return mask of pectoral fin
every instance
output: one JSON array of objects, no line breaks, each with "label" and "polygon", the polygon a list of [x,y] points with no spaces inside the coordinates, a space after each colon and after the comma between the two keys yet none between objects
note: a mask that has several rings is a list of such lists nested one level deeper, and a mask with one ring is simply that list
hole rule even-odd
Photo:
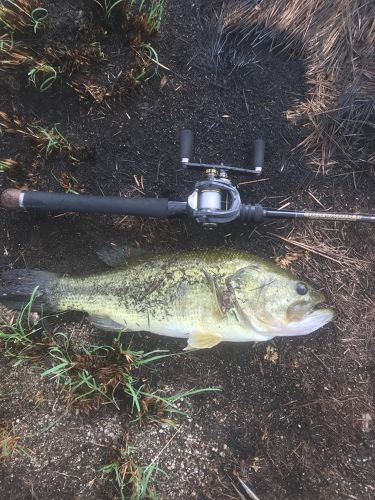
[{"label": "pectoral fin", "polygon": [[196,333],[191,334],[188,340],[188,346],[184,349],[187,350],[198,349],[211,348],[220,343],[222,339],[221,335],[212,333],[198,332],[194,332]]},{"label": "pectoral fin", "polygon": [[225,311],[223,310],[222,303],[223,303],[222,296],[222,292],[216,282],[214,277],[210,274],[204,269],[201,270],[204,274],[207,280],[209,286],[214,296],[215,302],[220,316],[222,319],[225,315]]}]

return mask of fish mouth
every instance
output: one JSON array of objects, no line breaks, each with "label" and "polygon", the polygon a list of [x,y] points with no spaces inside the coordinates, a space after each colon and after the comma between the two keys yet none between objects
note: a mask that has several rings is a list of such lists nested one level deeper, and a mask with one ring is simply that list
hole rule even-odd
[{"label": "fish mouth", "polygon": [[319,309],[314,309],[309,313],[304,316],[302,320],[294,322],[289,323],[288,328],[292,333],[293,331],[292,335],[303,335],[311,333],[317,330],[333,320],[334,316],[334,311],[329,308],[317,308]]},{"label": "fish mouth", "polygon": [[[298,318],[288,318],[288,321],[282,323],[278,322],[271,323],[258,318],[256,324],[256,330],[262,333],[266,333],[273,336],[293,336],[306,335],[314,332],[333,320],[334,316],[333,310],[329,308],[317,308],[313,305],[310,305],[303,315],[300,314]],[[251,320],[254,321],[254,316]]]},{"label": "fish mouth", "polygon": [[280,321],[275,318],[264,317],[260,314],[247,315],[243,310],[243,317],[245,317],[249,325],[259,333],[273,337],[280,336],[296,336],[309,334],[317,330],[333,320],[334,316],[334,311],[328,307],[320,307],[326,303],[325,297],[320,293],[316,293],[313,301],[298,301],[288,308],[285,319]]},{"label": "fish mouth", "polygon": [[316,292],[311,302],[300,301],[290,306],[287,312],[288,322],[287,329],[290,335],[303,335],[311,333],[317,330],[334,319],[334,311],[328,307],[323,307],[326,303],[325,297],[320,292]]},{"label": "fish mouth", "polygon": [[293,304],[289,306],[286,312],[286,317],[288,322],[301,321],[310,314],[315,311],[318,311],[323,308],[321,307],[326,301],[325,296],[320,292],[313,292],[310,296],[310,300],[304,300],[302,299],[293,303]]}]

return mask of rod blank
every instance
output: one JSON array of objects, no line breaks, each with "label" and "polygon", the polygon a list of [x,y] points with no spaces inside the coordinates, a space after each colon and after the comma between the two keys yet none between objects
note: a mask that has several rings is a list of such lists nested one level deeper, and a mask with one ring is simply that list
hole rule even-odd
[{"label": "rod blank", "polygon": [[334,212],[321,212],[299,211],[276,210],[274,209],[264,208],[265,215],[263,216],[267,217],[289,219],[299,219],[322,220],[349,222],[375,223],[375,215],[365,214],[336,213]]}]

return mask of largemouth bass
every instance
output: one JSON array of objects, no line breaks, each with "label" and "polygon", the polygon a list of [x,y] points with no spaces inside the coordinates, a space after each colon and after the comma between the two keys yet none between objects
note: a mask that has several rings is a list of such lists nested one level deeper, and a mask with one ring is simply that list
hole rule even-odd
[{"label": "largemouth bass", "polygon": [[7,271],[3,273],[4,288],[0,288],[0,300],[12,308],[21,308],[33,296],[32,310],[49,312],[82,311],[87,313],[90,321],[99,328],[114,331],[144,331],[167,336],[187,338],[189,348],[210,348],[224,341],[240,342],[268,340],[278,336],[288,336],[305,335],[315,331],[333,319],[332,309],[319,309],[315,307],[325,301],[322,294],[274,264],[247,253],[229,250],[189,252],[171,255],[155,256],[142,260],[129,260],[127,267],[85,277],[67,277],[48,272],[23,270]]}]

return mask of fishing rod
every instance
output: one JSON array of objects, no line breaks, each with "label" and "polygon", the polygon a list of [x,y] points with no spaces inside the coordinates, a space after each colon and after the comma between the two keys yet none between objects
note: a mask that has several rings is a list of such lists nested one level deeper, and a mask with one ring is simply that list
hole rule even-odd
[{"label": "fishing rod", "polygon": [[172,201],[165,198],[129,198],[70,194],[33,191],[23,191],[15,189],[7,189],[1,195],[1,205],[5,208],[11,210],[23,209],[38,211],[91,213],[119,215],[128,215],[157,218],[165,218],[179,216],[186,216],[192,218],[198,223],[207,229],[213,229],[219,224],[228,223],[238,219],[244,222],[259,223],[268,218],[289,219],[307,219],[352,222],[375,223],[375,215],[295,210],[279,210],[275,208],[264,207],[260,204],[252,203],[242,203],[238,189],[234,186],[229,178],[230,174],[245,176],[254,175],[259,177],[263,170],[265,151],[265,142],[261,139],[255,140],[253,149],[252,168],[243,168],[222,164],[195,163],[190,161],[193,148],[193,134],[191,130],[181,130],[180,139],[181,164],[184,170],[190,169],[203,172],[204,178],[196,183],[193,191],[186,201]]}]

